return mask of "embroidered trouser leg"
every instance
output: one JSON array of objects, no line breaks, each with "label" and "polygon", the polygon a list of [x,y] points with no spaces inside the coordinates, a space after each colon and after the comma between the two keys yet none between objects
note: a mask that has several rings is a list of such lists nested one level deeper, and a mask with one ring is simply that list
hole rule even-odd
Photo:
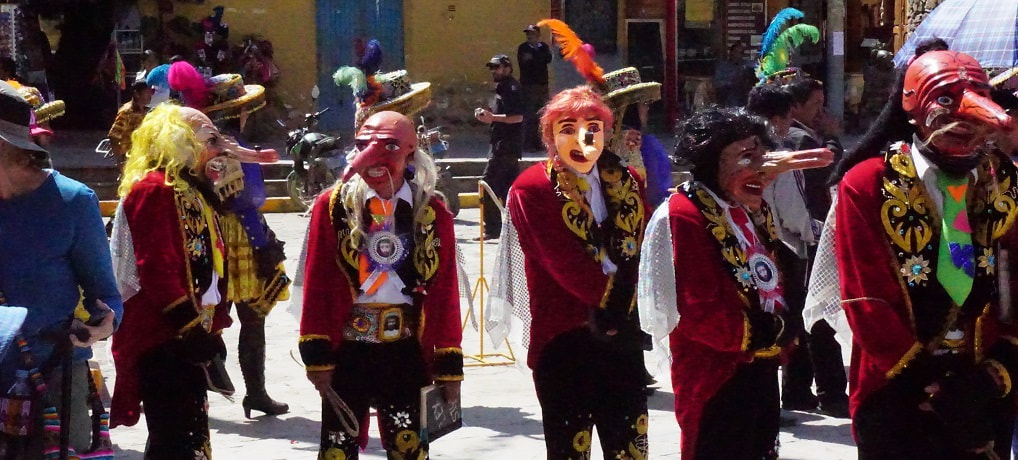
[{"label": "embroidered trouser leg", "polygon": [[[343,342],[338,352],[332,386],[341,399],[347,404],[359,422],[361,434],[366,433],[369,408],[373,406],[377,411],[382,444],[389,459],[411,459],[415,460],[427,458],[427,444],[420,442],[420,389],[429,383],[419,344],[415,339],[405,339],[396,342],[379,344],[352,342]],[[323,401],[320,459],[329,460],[334,458],[357,459],[359,452],[357,438],[345,427],[330,405]]]},{"label": "embroidered trouser leg", "polygon": [[694,457],[700,459],[743,459],[748,460],[777,459],[777,449],[780,413],[777,374],[778,359],[758,359],[750,363],[741,364],[731,378],[725,382],[703,408],[700,418]]},{"label": "embroidered trouser leg", "polygon": [[185,362],[170,350],[171,345],[164,345],[157,348],[139,359],[141,386],[141,396],[149,435],[145,456],[146,460],[172,460],[202,458],[210,458],[211,454],[205,373],[199,367]]},{"label": "embroidered trouser leg", "polygon": [[[935,460],[987,458],[985,456],[960,451],[951,444],[952,435],[934,413],[920,410],[918,405],[927,398],[923,388],[927,384],[917,381],[908,381],[907,376],[900,375],[866,398],[857,408],[853,417],[853,425],[860,460],[922,459]],[[1000,458],[1009,458],[1014,421],[1013,401],[1008,398],[993,401],[985,414],[993,426],[994,449]]]},{"label": "embroidered trouser leg", "polygon": [[544,347],[534,373],[535,385],[541,406],[548,460],[562,459],[589,458],[592,430],[596,426],[605,459],[626,458],[644,459],[647,455],[647,400],[644,391],[644,366],[641,350],[621,350],[611,344],[595,340],[587,329],[583,328],[561,334]]}]

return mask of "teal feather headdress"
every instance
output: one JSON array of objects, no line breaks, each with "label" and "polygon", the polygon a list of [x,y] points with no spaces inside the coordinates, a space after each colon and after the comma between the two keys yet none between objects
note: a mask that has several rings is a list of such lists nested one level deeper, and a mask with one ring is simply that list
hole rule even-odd
[{"label": "teal feather headdress", "polygon": [[761,82],[765,81],[771,76],[786,69],[789,62],[789,58],[792,51],[808,39],[817,44],[820,38],[820,33],[817,27],[806,24],[798,24],[785,28],[789,21],[801,19],[804,15],[801,11],[793,8],[786,8],[777,14],[769,27],[762,40],[759,60],[755,73]]}]

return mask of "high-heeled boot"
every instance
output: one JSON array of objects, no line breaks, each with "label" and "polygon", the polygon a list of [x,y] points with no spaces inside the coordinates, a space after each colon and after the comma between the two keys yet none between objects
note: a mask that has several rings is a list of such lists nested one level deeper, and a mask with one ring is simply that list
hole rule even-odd
[{"label": "high-heeled boot", "polygon": [[265,388],[265,319],[246,305],[242,304],[236,306],[241,324],[238,347],[238,356],[246,388],[246,394],[242,402],[245,418],[251,418],[251,411],[255,410],[271,416],[287,413],[290,407],[285,403],[276,401],[269,397]]}]

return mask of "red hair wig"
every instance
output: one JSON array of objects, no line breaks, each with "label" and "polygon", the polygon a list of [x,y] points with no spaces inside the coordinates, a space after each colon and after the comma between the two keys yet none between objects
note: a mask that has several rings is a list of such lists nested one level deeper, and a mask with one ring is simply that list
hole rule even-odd
[{"label": "red hair wig", "polygon": [[542,110],[540,121],[542,140],[550,157],[553,156],[555,142],[554,137],[554,125],[556,121],[566,117],[574,117],[599,120],[603,122],[606,130],[613,126],[614,117],[612,112],[602,100],[601,95],[589,86],[584,85],[562,91],[554,96]]}]

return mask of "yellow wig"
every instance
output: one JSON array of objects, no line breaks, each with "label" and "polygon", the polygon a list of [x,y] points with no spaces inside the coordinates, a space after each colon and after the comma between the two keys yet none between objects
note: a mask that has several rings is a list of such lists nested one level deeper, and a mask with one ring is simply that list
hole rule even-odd
[{"label": "yellow wig", "polygon": [[181,113],[181,107],[170,103],[162,103],[147,114],[140,126],[131,135],[132,147],[127,156],[118,193],[121,198],[125,197],[130,191],[133,185],[153,170],[162,169],[166,174],[166,184],[174,187],[187,188],[186,182],[177,180],[183,174],[194,174],[190,169],[196,165],[203,149],[193,130]]}]

